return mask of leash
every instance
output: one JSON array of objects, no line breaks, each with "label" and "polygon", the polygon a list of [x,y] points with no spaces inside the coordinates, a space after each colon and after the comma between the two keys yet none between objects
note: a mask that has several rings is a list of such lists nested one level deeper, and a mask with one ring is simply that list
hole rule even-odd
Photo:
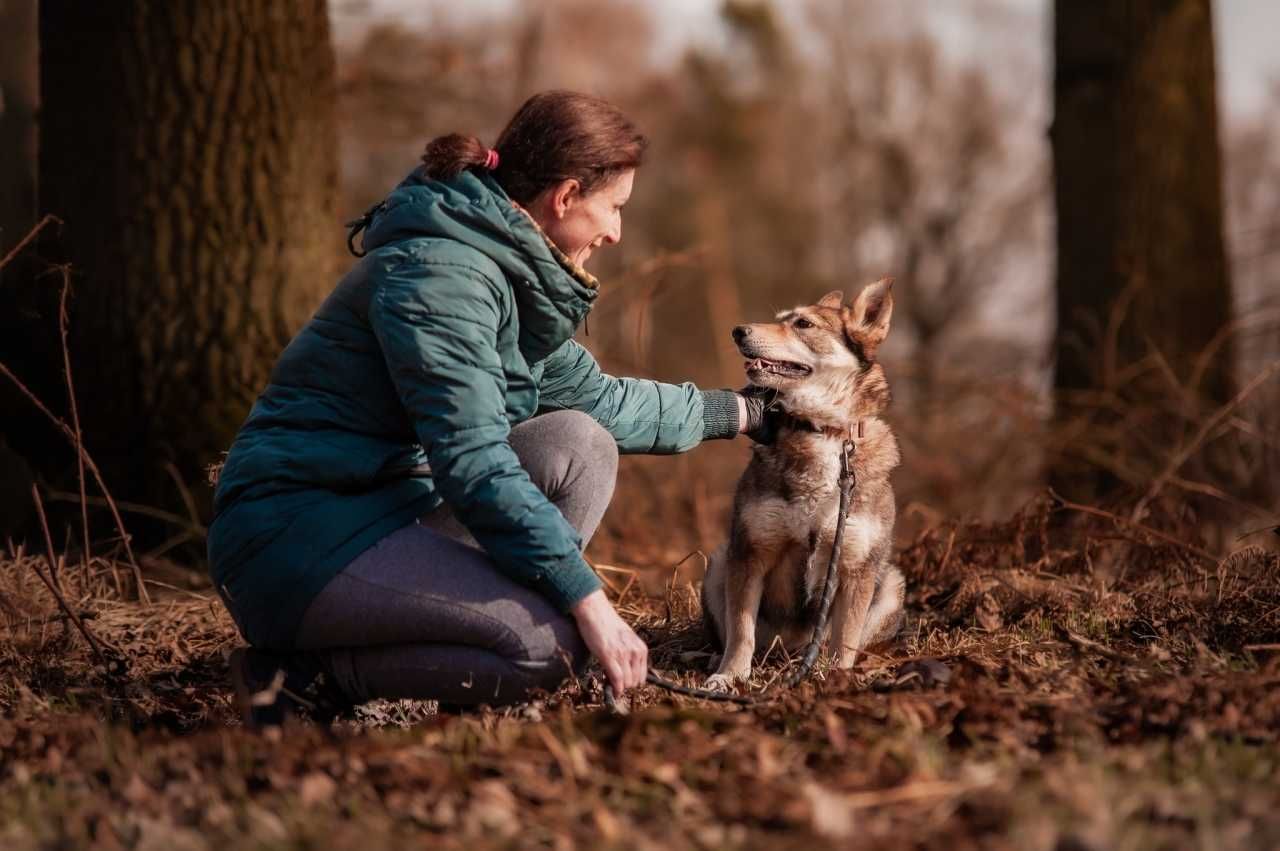
[{"label": "leash", "polygon": [[[800,665],[787,682],[787,688],[795,687],[810,673],[818,657],[822,640],[839,582],[837,563],[842,546],[846,520],[852,493],[858,482],[853,462],[856,449],[851,427],[849,437],[844,441],[841,452],[841,472],[838,480],[839,490],[838,519],[821,602],[814,632]],[[858,438],[863,437],[863,421],[858,421]]]},{"label": "leash", "polygon": [[[823,637],[839,582],[838,561],[843,541],[845,524],[853,491],[856,487],[857,481],[854,459],[856,448],[852,426],[842,446],[840,458],[841,468],[838,480],[839,494],[836,529],[826,575],[826,579],[814,632],[799,666],[785,682],[785,688],[793,688],[805,679],[812,670],[819,655]],[[765,695],[739,695],[684,686],[661,677],[651,669],[646,676],[646,683],[676,694],[707,700],[745,705],[753,705],[764,701]],[[604,690],[605,705],[614,714],[625,715],[630,711],[618,701],[611,685],[607,683]],[[859,440],[863,437],[863,422],[859,420],[857,428]],[[817,541],[809,555],[811,561],[816,554]]]}]

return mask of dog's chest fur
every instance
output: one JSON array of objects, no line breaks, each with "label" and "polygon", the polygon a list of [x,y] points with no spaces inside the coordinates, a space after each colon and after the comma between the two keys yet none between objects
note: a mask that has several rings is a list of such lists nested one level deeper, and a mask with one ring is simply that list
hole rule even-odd
[{"label": "dog's chest fur", "polygon": [[[838,509],[841,439],[815,432],[793,431],[784,432],[773,446],[758,447],[740,482],[735,499],[732,544],[736,561],[766,573],[760,615],[776,623],[811,623],[816,615],[833,543]],[[892,436],[880,422],[870,422],[866,441],[859,441],[853,464],[858,481],[850,502],[842,545],[842,565],[862,564],[887,546],[892,530],[893,500],[887,484],[888,473],[897,462],[897,448]]]}]

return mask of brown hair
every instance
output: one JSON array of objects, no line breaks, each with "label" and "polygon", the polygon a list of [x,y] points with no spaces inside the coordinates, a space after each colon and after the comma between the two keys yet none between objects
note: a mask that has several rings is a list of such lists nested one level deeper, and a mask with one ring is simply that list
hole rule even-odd
[{"label": "brown hair", "polygon": [[[500,157],[493,176],[511,199],[521,204],[529,203],[544,190],[565,179],[577,179],[584,195],[621,173],[640,166],[648,141],[619,109],[601,98],[565,90],[551,90],[531,96],[514,115],[493,146]],[[431,140],[422,157],[425,174],[432,179],[449,180],[464,170],[485,167],[489,149],[474,136],[454,133]]]}]

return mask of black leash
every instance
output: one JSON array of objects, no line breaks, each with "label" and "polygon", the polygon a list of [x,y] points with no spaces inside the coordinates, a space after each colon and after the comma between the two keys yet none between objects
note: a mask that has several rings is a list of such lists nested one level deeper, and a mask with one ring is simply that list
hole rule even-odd
[{"label": "black leash", "polygon": [[[852,430],[842,446],[841,459],[841,472],[839,478],[839,496],[838,519],[821,602],[813,635],[799,667],[788,680],[787,688],[795,687],[810,673],[818,657],[822,640],[839,582],[837,563],[842,546],[846,520],[852,493],[856,485],[856,473],[853,462],[856,445],[852,439]],[[858,424],[859,437],[862,436],[863,425],[861,419]]]},{"label": "black leash", "polygon": [[[849,438],[844,441],[841,452],[841,471],[838,479],[839,497],[836,529],[826,575],[826,579],[814,632],[799,666],[786,681],[785,688],[792,688],[799,684],[812,670],[816,662],[839,582],[838,561],[843,541],[845,523],[857,477],[853,462],[856,448],[851,429]],[[651,670],[646,674],[646,683],[676,694],[708,700],[746,705],[751,705],[764,701],[765,695],[740,695],[684,686],[663,678]],[[606,684],[604,691],[605,705],[614,714],[627,715],[629,710],[617,700],[611,685]],[[858,423],[858,438],[863,437],[863,424],[861,419]],[[809,559],[816,555],[816,540]]]}]

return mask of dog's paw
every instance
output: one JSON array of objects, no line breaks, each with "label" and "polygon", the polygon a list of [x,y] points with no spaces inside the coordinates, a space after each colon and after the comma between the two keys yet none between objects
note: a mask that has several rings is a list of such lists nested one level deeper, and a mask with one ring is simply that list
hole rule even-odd
[{"label": "dog's paw", "polygon": [[716,673],[708,678],[704,686],[706,690],[718,692],[729,692],[733,690],[734,684],[741,678],[730,673]]},{"label": "dog's paw", "polygon": [[857,660],[858,654],[857,650],[851,650],[847,649],[839,652],[836,657],[833,664],[836,669],[848,671],[854,668]]}]

